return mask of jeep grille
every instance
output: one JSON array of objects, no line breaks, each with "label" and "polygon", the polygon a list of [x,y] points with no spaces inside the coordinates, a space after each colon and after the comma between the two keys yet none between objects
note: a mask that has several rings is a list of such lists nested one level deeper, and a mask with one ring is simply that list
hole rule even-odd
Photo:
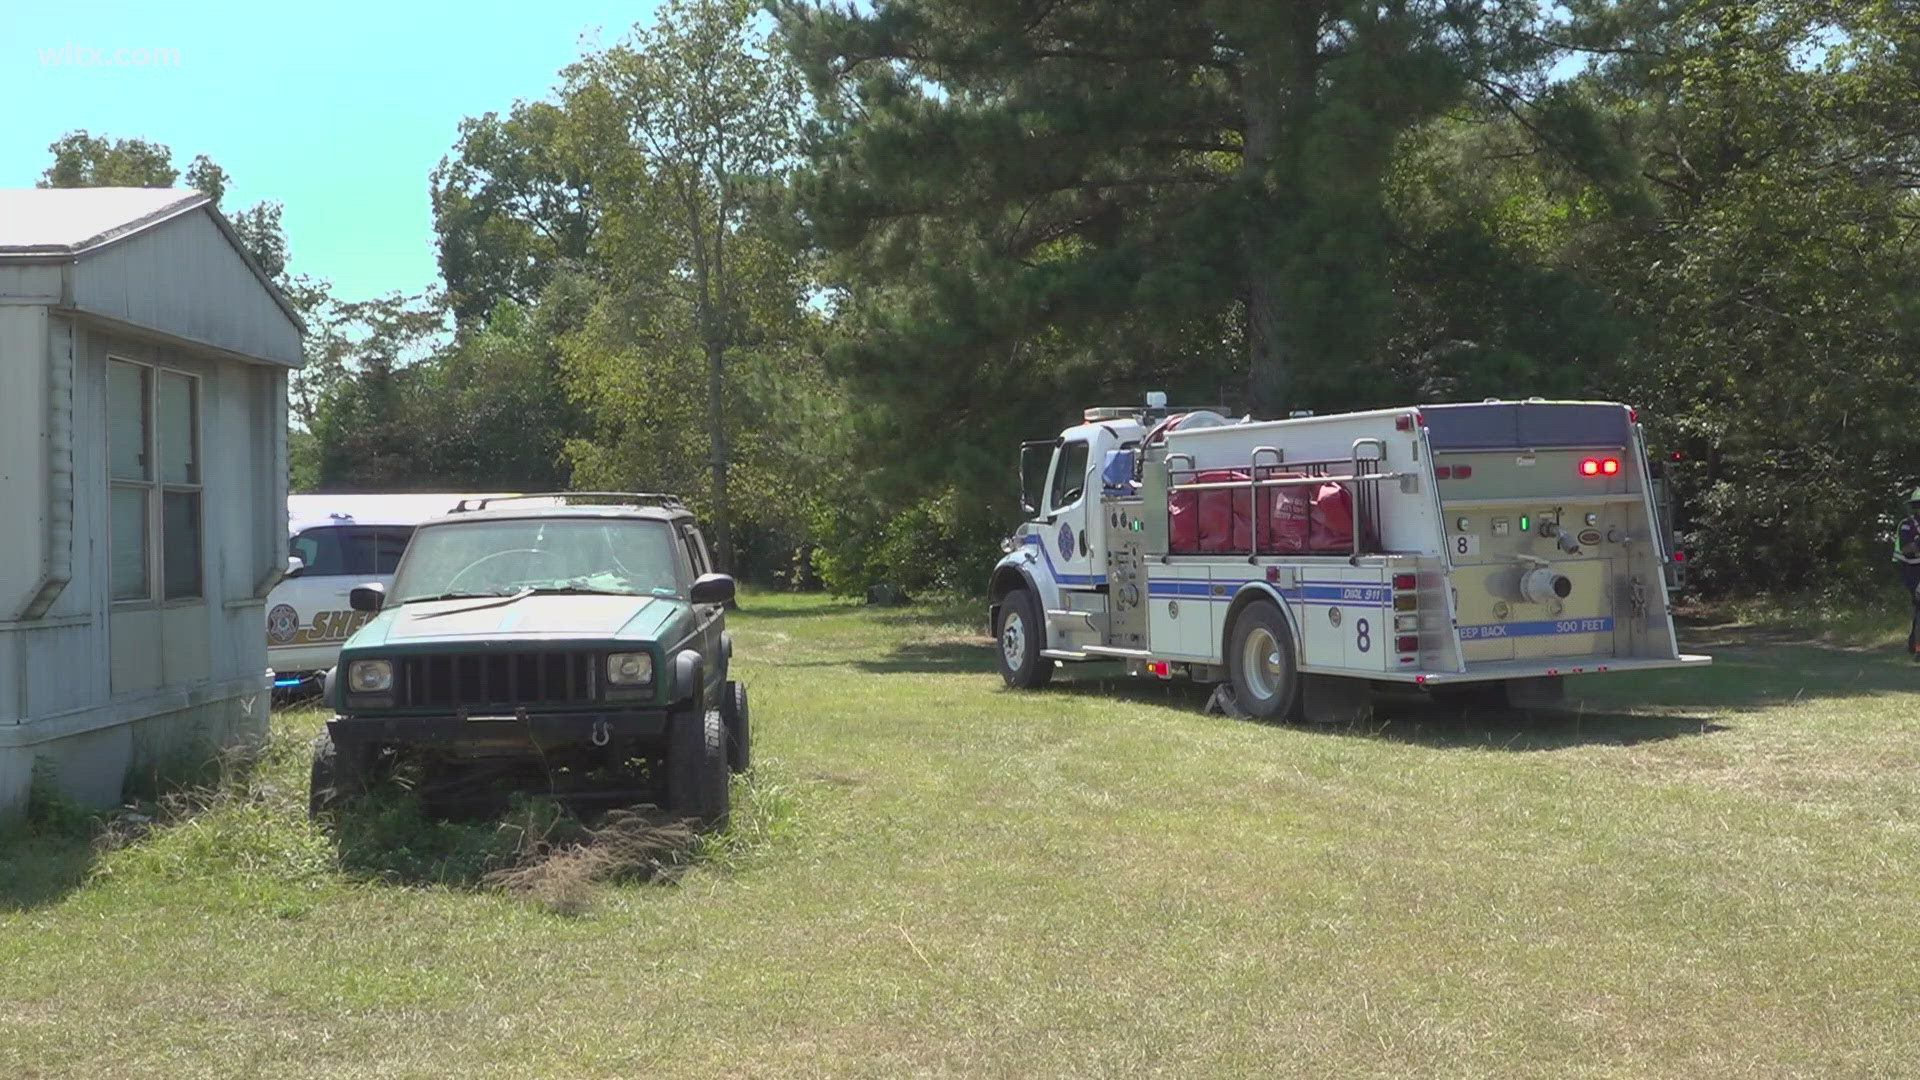
[{"label": "jeep grille", "polygon": [[521,705],[531,707],[589,703],[596,699],[596,654],[571,652],[533,652],[525,653],[441,655],[403,658],[397,673],[402,703],[406,707],[460,709],[510,712]]}]

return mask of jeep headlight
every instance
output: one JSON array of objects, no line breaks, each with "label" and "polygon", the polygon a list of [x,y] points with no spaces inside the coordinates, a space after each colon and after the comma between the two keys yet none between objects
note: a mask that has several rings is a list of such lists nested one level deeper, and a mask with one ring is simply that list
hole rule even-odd
[{"label": "jeep headlight", "polygon": [[609,684],[615,686],[634,686],[647,684],[653,681],[653,662],[651,653],[645,652],[611,653],[607,659],[607,676]]},{"label": "jeep headlight", "polygon": [[393,669],[391,661],[382,659],[353,661],[348,668],[348,687],[351,692],[361,694],[387,692],[393,687]]}]

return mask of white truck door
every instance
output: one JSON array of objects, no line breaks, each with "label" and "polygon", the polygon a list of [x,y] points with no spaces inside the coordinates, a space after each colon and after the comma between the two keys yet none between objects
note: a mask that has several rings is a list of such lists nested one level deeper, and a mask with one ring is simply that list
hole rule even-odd
[{"label": "white truck door", "polygon": [[[1094,502],[1089,497],[1090,442],[1083,438],[1071,438],[1062,442],[1054,458],[1040,529],[1041,549],[1059,583],[1068,588],[1090,588],[1105,576],[1094,569],[1096,553],[1091,549],[1086,509]],[[1104,564],[1104,552],[1098,552],[1100,560]]]}]

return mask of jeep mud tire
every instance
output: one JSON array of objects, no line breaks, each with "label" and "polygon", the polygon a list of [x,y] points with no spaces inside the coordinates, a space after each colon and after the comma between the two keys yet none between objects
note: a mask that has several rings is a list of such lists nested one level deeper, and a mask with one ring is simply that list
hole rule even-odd
[{"label": "jeep mud tire", "polygon": [[730,810],[730,800],[726,726],[718,710],[680,712],[669,719],[666,771],[667,775],[666,810],[714,827],[724,822]]},{"label": "jeep mud tire", "polygon": [[1013,589],[1004,596],[999,607],[994,630],[996,663],[1008,688],[1027,690],[1038,689],[1047,685],[1053,674],[1055,663],[1041,654],[1045,639],[1045,626],[1039,606],[1031,593],[1024,589]]},{"label": "jeep mud tire", "polygon": [[742,682],[729,680],[722,689],[721,711],[727,734],[727,756],[729,769],[734,773],[745,773],[751,766],[751,735],[748,696],[746,688]]},{"label": "jeep mud tire", "polygon": [[368,756],[362,748],[350,747],[343,751],[337,746],[329,733],[323,732],[314,740],[310,772],[309,815],[315,817],[344,806],[367,792],[370,772]]}]

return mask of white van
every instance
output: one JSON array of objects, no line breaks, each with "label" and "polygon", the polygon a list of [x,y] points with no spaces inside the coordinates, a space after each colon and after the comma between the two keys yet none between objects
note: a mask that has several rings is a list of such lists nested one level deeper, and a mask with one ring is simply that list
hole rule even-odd
[{"label": "white van", "polygon": [[463,499],[483,496],[455,494],[373,494],[369,495],[295,495],[289,497],[289,555],[287,575],[271,592],[267,605],[266,628],[270,665],[275,673],[275,690],[285,692],[301,688],[333,665],[341,644],[372,615],[351,610],[348,594],[353,587],[377,581],[388,585],[416,524],[451,511]]}]

